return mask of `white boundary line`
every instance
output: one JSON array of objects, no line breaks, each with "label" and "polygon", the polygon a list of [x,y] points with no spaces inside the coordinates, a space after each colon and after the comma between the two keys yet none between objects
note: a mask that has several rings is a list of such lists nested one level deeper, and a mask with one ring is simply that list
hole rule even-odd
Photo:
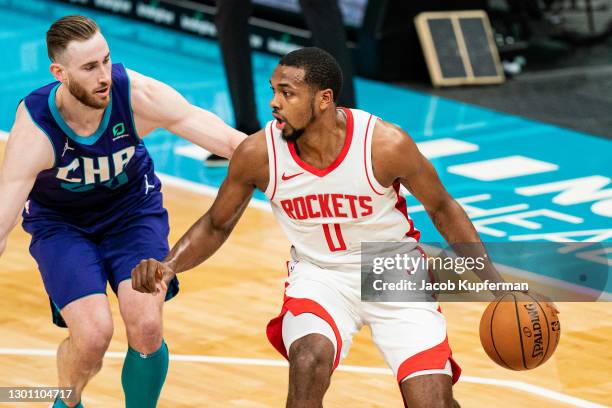
[{"label": "white boundary line", "polygon": [[[472,376],[461,376],[461,381],[467,383],[491,385],[509,388],[568,404],[576,407],[587,408],[605,408],[605,406],[582,399],[541,387],[518,381],[476,377]],[[216,364],[280,367],[288,367],[286,360],[225,357],[218,356],[194,355],[170,354],[170,361]],[[56,350],[46,349],[0,348],[0,355],[17,356],[56,357]],[[344,365],[339,365],[336,371],[386,375],[392,375],[391,371],[387,368]],[[109,359],[121,359],[125,358],[125,352],[106,352],[105,357]]]},{"label": "white boundary line", "polygon": [[7,141],[9,133],[4,131],[0,130],[0,141]]}]

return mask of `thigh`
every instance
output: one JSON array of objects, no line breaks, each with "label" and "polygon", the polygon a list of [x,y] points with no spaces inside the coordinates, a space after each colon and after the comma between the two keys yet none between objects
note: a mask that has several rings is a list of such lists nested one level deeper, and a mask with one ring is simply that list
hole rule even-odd
[{"label": "thigh", "polygon": [[[335,333],[332,327],[329,323],[313,313],[307,312],[295,316],[288,310],[283,318],[282,327],[282,334],[283,342],[288,353],[289,358],[291,359],[292,350],[291,348],[294,343],[298,344],[299,341],[312,334],[320,335],[318,343],[326,343],[325,348],[329,350],[329,355],[332,363],[336,355],[337,347],[337,342]],[[324,341],[326,339],[330,341],[328,343]]]},{"label": "thigh", "polygon": [[370,303],[364,304],[366,323],[370,326],[373,340],[383,355],[386,361],[396,376],[398,382],[402,382],[406,378],[425,373],[429,370],[433,373],[445,373],[452,377],[453,383],[459,378],[460,369],[453,360],[446,332],[446,321],[436,304],[426,302],[398,303]]},{"label": "thigh", "polygon": [[72,302],[81,298],[95,294],[106,294],[107,277],[101,255],[96,245],[89,239],[76,229],[68,224],[56,222],[41,222],[34,225],[30,225],[28,230],[32,235],[32,240],[30,246],[30,252],[36,261],[38,265],[46,291],[50,298],[56,324],[65,326],[59,315],[59,311]]},{"label": "thigh", "polygon": [[[306,313],[314,315],[330,327],[335,337],[334,345],[336,352],[334,363],[334,368],[339,364],[340,360],[348,354],[353,336],[361,327],[361,322],[352,305],[342,293],[343,289],[342,285],[329,280],[322,281],[315,278],[320,274],[333,273],[332,271],[326,271],[304,262],[291,262],[290,267],[290,276],[286,289],[283,307],[280,314],[269,323],[267,332],[269,340],[280,353],[287,357],[287,352],[283,336],[283,322],[285,314],[290,311],[293,316],[299,316]],[[303,326],[296,335],[292,329],[292,337],[304,337],[310,334],[323,332],[330,333],[324,329],[320,330],[313,326]]]}]

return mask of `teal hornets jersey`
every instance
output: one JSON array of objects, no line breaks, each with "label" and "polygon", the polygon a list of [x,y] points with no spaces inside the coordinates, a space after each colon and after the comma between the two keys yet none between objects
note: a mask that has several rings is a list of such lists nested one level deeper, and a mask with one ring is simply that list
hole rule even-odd
[{"label": "teal hornets jersey", "polygon": [[109,103],[104,112],[102,120],[96,132],[88,137],[79,136],[69,127],[61,116],[55,104],[55,96],[60,83],[55,82],[42,87],[29,94],[23,101],[32,119],[48,138],[53,146],[55,161],[53,167],[38,174],[24,211],[31,218],[38,215],[44,217],[60,217],[78,225],[92,225],[99,222],[112,222],[122,211],[139,205],[149,194],[160,190],[161,184],[155,174],[152,160],[136,131],[131,107],[129,78],[122,64],[112,64],[112,84]]}]

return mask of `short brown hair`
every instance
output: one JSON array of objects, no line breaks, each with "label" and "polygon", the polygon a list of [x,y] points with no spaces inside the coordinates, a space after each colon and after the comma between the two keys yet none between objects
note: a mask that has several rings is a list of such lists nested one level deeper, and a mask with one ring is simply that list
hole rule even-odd
[{"label": "short brown hair", "polygon": [[51,61],[55,61],[56,57],[63,52],[71,41],[84,41],[89,39],[95,35],[99,30],[99,28],[95,21],[87,17],[80,15],[69,15],[61,18],[54,22],[46,33],[46,38],[48,54]]}]

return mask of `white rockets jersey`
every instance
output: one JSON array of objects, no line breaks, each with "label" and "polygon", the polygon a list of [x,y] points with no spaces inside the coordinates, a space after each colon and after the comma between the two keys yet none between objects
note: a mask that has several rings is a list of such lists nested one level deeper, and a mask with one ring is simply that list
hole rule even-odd
[{"label": "white rockets jersey", "polygon": [[406,201],[399,192],[400,186],[398,182],[390,187],[382,187],[373,176],[371,157],[371,148],[373,129],[378,118],[362,110],[340,108],[346,116],[346,136],[344,145],[339,155],[330,166],[324,169],[318,169],[302,161],[296,151],[294,143],[283,141],[281,130],[276,127],[276,120],[266,124],[266,135],[270,178],[265,194],[270,199],[273,212],[293,246],[292,255],[296,261],[306,261],[322,268],[337,269],[360,266],[361,257],[361,242],[417,242],[420,234],[407,214]]}]

